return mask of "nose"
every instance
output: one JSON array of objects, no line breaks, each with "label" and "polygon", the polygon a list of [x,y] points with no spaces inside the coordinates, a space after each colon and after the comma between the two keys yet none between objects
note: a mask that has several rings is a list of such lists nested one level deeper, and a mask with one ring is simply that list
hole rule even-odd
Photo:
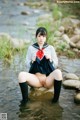
[{"label": "nose", "polygon": [[43,38],[43,36],[40,36],[41,41]]}]

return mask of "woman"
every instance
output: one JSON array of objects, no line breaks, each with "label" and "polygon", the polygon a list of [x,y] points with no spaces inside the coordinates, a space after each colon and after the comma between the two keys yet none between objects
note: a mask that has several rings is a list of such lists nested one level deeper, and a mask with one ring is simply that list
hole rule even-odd
[{"label": "woman", "polygon": [[42,87],[49,88],[54,85],[54,96],[52,100],[53,103],[57,102],[59,98],[61,87],[62,78],[62,74],[60,70],[58,68],[57,70],[58,63],[58,59],[55,51],[53,46],[47,44],[46,42],[47,34],[47,30],[43,27],[39,27],[41,28],[38,28],[36,32],[36,36],[37,42],[30,46],[28,49],[26,57],[26,63],[28,71],[29,72],[24,72],[24,71],[19,73],[19,84],[21,89],[22,95],[22,99],[21,103],[27,103],[28,99],[28,85],[29,85],[33,87]]}]

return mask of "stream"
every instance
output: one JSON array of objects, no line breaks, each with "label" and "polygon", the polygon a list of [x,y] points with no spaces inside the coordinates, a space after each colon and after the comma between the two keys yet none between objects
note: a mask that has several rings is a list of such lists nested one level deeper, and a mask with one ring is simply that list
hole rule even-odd
[{"label": "stream", "polygon": [[[25,63],[24,61],[26,60],[21,59],[20,55],[18,54],[16,54],[14,59],[11,64],[12,65],[4,64],[4,63],[1,59],[0,62],[0,113],[7,113],[7,116],[8,120],[72,120],[80,120],[80,105],[75,104],[74,102],[74,98],[75,90],[64,89],[62,85],[59,103],[55,104],[53,104],[51,103],[51,99],[52,95],[49,93],[44,94],[46,95],[41,95],[39,98],[39,95],[34,97],[34,100],[31,96],[30,101],[25,107],[23,106],[22,108],[20,105],[21,96],[21,92],[18,83],[18,76],[19,72],[24,70],[26,71]],[[36,22],[39,16],[46,13],[45,11],[38,9],[34,9],[27,6],[22,6],[18,5],[19,2],[23,2],[27,0],[13,0],[15,1],[9,0],[1,0],[0,3],[0,10],[2,14],[0,16],[0,32],[8,33],[9,34],[13,37],[24,39],[33,39],[33,37],[32,37],[37,26],[36,27]],[[67,57],[61,56],[59,58],[59,66],[61,69],[64,76],[67,73],[73,73],[80,77],[80,59],[68,59]],[[28,15],[20,15],[21,11],[28,11],[31,13]]]}]

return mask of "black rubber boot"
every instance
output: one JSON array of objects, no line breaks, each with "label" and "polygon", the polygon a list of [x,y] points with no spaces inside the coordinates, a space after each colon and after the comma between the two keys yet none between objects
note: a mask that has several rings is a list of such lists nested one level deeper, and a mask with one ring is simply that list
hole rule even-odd
[{"label": "black rubber boot", "polygon": [[54,103],[58,102],[60,94],[61,89],[62,79],[61,81],[57,80],[54,80],[54,98],[52,99],[52,103]]},{"label": "black rubber boot", "polygon": [[28,86],[26,82],[22,83],[19,83],[21,89],[22,97],[21,104],[26,104],[28,101]]}]

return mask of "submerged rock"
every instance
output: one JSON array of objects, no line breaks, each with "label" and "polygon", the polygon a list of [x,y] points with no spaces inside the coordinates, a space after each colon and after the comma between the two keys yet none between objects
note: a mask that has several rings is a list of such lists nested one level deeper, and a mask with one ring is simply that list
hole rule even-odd
[{"label": "submerged rock", "polygon": [[33,88],[30,92],[29,96],[31,99],[42,100],[40,101],[51,100],[52,99],[54,92],[54,88],[53,87],[49,89],[42,87],[40,88]]},{"label": "submerged rock", "polygon": [[21,14],[24,15],[30,15],[30,12],[26,11],[22,11]]},{"label": "submerged rock", "polygon": [[78,104],[80,104],[80,92],[78,93],[76,93],[74,97],[74,102]]}]

